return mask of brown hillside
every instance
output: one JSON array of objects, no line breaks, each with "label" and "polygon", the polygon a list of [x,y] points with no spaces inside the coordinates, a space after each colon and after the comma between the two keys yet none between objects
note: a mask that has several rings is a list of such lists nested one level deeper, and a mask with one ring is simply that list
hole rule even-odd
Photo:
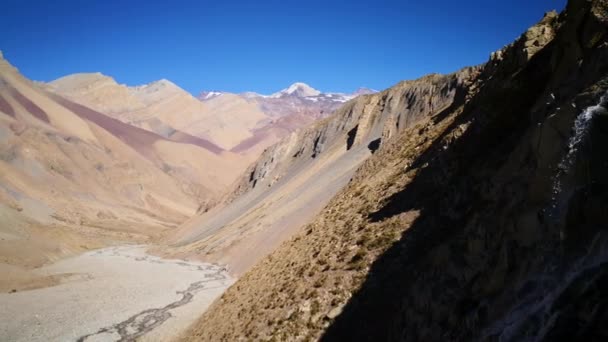
[{"label": "brown hillside", "polygon": [[206,144],[199,138],[181,137],[176,141],[124,123],[91,109],[50,93],[24,77],[7,61],[0,56],[0,280],[0,287],[4,291],[5,282],[10,281],[12,276],[3,277],[5,269],[37,266],[83,250],[121,242],[146,242],[158,239],[196,213],[201,204],[213,200],[231,184],[246,165],[240,156],[229,152],[204,148]]},{"label": "brown hillside", "polygon": [[227,341],[246,340],[323,340],[327,341],[448,340],[603,340],[607,338],[606,264],[608,195],[606,147],[608,143],[608,89],[608,2],[571,0],[563,14],[550,13],[512,44],[493,54],[465,93],[445,109],[412,125],[402,134],[393,136],[360,168],[348,184],[303,231],[255,266],[233,285],[192,328],[183,340]]}]

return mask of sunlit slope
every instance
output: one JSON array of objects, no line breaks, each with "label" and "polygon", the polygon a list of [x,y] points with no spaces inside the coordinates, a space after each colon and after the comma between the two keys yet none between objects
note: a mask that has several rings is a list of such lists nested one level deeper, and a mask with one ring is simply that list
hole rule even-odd
[{"label": "sunlit slope", "polygon": [[70,244],[62,245],[63,233],[55,238],[46,236],[53,231],[32,231],[40,227],[55,226],[70,230],[69,236],[81,233],[90,237],[99,236],[109,239],[150,238],[158,235],[165,229],[175,227],[195,213],[202,204],[214,200],[237,176],[246,166],[242,160],[230,152],[206,148],[204,142],[192,137],[181,139],[189,143],[178,142],[126,124],[96,111],[47,92],[22,76],[5,59],[0,59],[0,214],[4,217],[0,222],[0,232],[7,235],[0,243],[0,251],[9,262],[28,259],[14,257],[14,251],[27,249],[36,244],[40,233],[45,243],[68,248]]}]

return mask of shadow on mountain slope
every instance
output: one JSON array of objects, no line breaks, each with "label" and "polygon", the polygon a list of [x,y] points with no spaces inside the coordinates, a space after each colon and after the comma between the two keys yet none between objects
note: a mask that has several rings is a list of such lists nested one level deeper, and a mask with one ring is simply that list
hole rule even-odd
[{"label": "shadow on mountain slope", "polygon": [[[404,188],[386,200],[382,207],[369,215],[369,221],[379,223],[414,209],[420,214],[398,241],[373,263],[364,282],[322,337],[322,341],[453,340],[516,340],[527,339],[544,340],[567,339],[606,340],[608,329],[601,323],[608,321],[608,266],[606,213],[608,209],[608,160],[604,152],[608,144],[608,117],[598,114],[581,146],[576,150],[576,161],[569,170],[559,171],[575,118],[584,108],[598,103],[608,83],[600,79],[608,70],[606,47],[596,42],[590,46],[581,33],[589,29],[590,3],[571,1],[567,20],[557,37],[522,66],[506,63],[494,70],[490,64],[482,71],[480,92],[464,107],[462,112],[407,169],[418,169],[414,179]],[[605,27],[595,27],[605,41]],[[456,134],[464,124],[467,130],[461,135]]]}]

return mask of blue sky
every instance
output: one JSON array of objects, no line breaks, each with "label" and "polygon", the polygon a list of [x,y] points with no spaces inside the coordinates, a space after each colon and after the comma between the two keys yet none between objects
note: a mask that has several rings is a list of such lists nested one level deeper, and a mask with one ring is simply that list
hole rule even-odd
[{"label": "blue sky", "polygon": [[203,90],[274,92],[297,81],[305,82],[321,90],[350,92],[360,86],[382,90],[404,79],[411,79],[433,72],[448,73],[468,65],[478,64],[487,60],[489,53],[509,43],[542,17],[543,13],[551,9],[563,10],[566,0],[457,1],[450,0],[402,1],[316,1],[232,1],[228,0],[204,1],[169,1],[113,0],[97,1],[65,0],[49,1],[3,0],[0,22],[0,48],[7,59],[30,79],[48,81],[71,73],[99,71],[114,77],[120,84],[137,85],[166,78],[195,94]]}]

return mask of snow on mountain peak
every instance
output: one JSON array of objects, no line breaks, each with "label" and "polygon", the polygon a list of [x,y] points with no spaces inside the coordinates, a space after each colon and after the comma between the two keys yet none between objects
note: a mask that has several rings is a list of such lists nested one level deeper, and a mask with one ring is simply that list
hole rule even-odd
[{"label": "snow on mountain peak", "polygon": [[277,98],[285,96],[290,95],[301,97],[306,97],[317,96],[321,94],[321,92],[315,89],[304,83],[300,82],[296,82],[289,87],[271,95],[272,98]]},{"label": "snow on mountain peak", "polygon": [[[295,99],[300,99],[312,102],[339,102],[344,103],[360,95],[378,92],[372,89],[361,87],[351,94],[339,93],[324,93],[302,82],[296,82],[288,87],[270,95],[264,95],[250,91],[237,94],[239,96],[247,100],[256,99],[260,100],[268,98],[271,99],[283,99],[292,101]],[[212,99],[227,93],[215,91],[203,91],[198,95],[198,99],[205,101]]]},{"label": "snow on mountain peak", "polygon": [[224,94],[223,92],[213,91],[204,91],[199,94],[198,98],[203,101],[212,99],[220,96]]}]

